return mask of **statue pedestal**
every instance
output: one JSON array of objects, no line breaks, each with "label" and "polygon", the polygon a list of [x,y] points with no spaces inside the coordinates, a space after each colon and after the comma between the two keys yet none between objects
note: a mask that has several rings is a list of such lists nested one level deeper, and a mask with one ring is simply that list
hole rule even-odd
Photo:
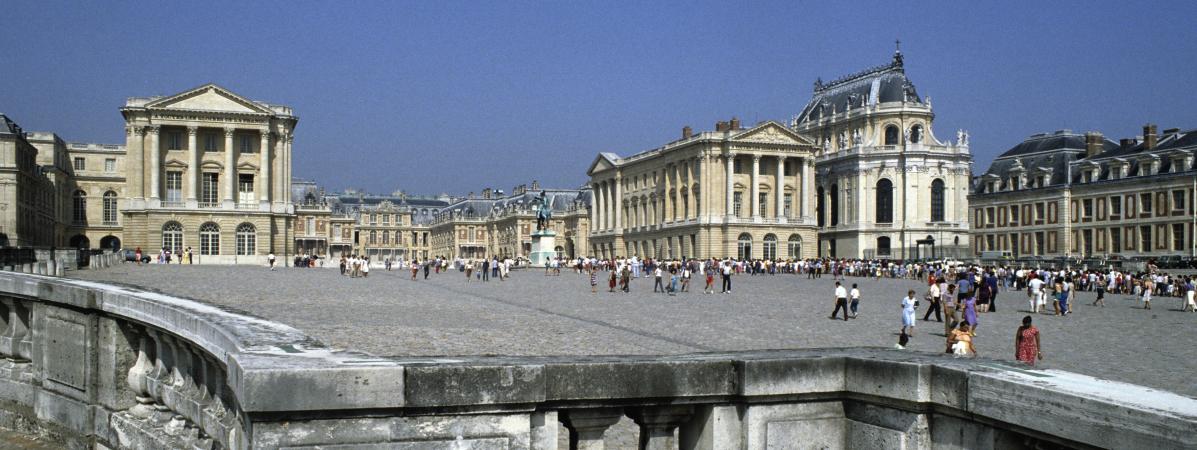
[{"label": "statue pedestal", "polygon": [[555,239],[556,233],[550,230],[538,230],[531,234],[532,243],[531,244],[531,252],[529,256],[530,263],[532,267],[543,267],[546,261],[556,258],[557,254],[555,250]]}]

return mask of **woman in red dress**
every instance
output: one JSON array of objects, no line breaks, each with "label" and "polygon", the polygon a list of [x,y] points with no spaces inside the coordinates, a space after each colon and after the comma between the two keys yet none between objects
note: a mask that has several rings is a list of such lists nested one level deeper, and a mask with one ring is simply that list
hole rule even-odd
[{"label": "woman in red dress", "polygon": [[1031,316],[1025,316],[1022,321],[1022,325],[1018,330],[1016,334],[1016,359],[1029,365],[1034,365],[1036,359],[1042,359],[1039,331],[1036,327],[1032,326],[1032,320]]}]

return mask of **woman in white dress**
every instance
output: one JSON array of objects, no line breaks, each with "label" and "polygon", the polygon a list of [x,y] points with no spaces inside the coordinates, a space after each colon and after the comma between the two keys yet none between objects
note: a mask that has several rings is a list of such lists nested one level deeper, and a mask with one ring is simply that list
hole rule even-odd
[{"label": "woman in white dress", "polygon": [[915,318],[915,302],[916,302],[914,290],[909,290],[907,296],[903,298],[901,302],[902,308],[902,320],[903,326],[901,332],[910,336],[914,336]]}]

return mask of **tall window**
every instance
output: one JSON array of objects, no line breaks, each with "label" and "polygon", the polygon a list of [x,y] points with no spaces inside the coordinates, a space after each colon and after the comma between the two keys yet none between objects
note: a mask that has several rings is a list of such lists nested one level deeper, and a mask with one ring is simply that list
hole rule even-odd
[{"label": "tall window", "polygon": [[368,242],[370,244],[376,244],[377,240],[377,231],[375,230],[370,230]]},{"label": "tall window", "polygon": [[885,128],[884,137],[884,145],[899,145],[899,131],[897,126],[893,125],[890,125]]},{"label": "tall window", "polygon": [[784,193],[783,196],[783,216],[788,217],[792,216],[792,193]]},{"label": "tall window", "polygon": [[838,186],[837,184],[832,184],[829,194],[829,204],[830,226],[837,226],[839,222],[839,209]]},{"label": "tall window", "polygon": [[1177,251],[1181,251],[1185,250],[1185,236],[1184,224],[1176,223],[1172,225],[1172,242],[1173,240],[1172,250]]},{"label": "tall window", "polygon": [[174,171],[168,171],[166,174],[166,201],[172,203],[182,203],[182,172]]},{"label": "tall window", "polygon": [[168,149],[178,150],[183,148],[182,143],[181,132],[167,132],[168,145]]},{"label": "tall window", "polygon": [[306,220],[306,231],[307,235],[315,235],[315,219],[312,217],[308,217]]},{"label": "tall window", "polygon": [[74,170],[79,171],[86,170],[86,162],[85,158],[81,157],[74,157],[73,160],[73,166]]},{"label": "tall window", "polygon": [[757,215],[762,217],[766,216],[768,199],[768,193],[758,193],[758,209],[756,212]]},{"label": "tall window", "polygon": [[382,217],[382,223],[385,227],[385,225],[389,225],[391,215],[389,214],[383,214]]},{"label": "tall window", "polygon": [[236,254],[241,256],[256,255],[256,228],[253,224],[247,223],[241,223],[236,230]]},{"label": "tall window", "polygon": [[791,234],[788,239],[788,254],[789,258],[797,260],[801,258],[801,249],[802,245],[800,236],[796,234]]},{"label": "tall window", "polygon": [[183,247],[183,229],[181,224],[172,221],[163,225],[162,232],[162,244],[165,249],[177,255],[182,253]]},{"label": "tall window", "polygon": [[247,135],[241,135],[240,138],[240,153],[253,153],[253,146],[251,136]]},{"label": "tall window", "polygon": [[113,191],[108,191],[103,194],[103,215],[102,220],[105,225],[117,225],[117,194]]},{"label": "tall window", "polygon": [[921,142],[922,138],[923,130],[921,125],[914,125],[910,130],[910,143],[917,143]]},{"label": "tall window", "polygon": [[737,217],[741,217],[741,211],[743,192],[733,192],[733,216]]},{"label": "tall window", "polygon": [[739,236],[737,245],[738,249],[738,259],[742,260],[751,258],[752,253],[751,249],[752,245],[752,240],[751,235],[744,233]]},{"label": "tall window", "polygon": [[256,200],[254,190],[254,175],[250,174],[238,174],[238,202],[242,204],[253,204]]},{"label": "tall window", "polygon": [[767,260],[773,260],[777,259],[777,238],[774,234],[769,234],[764,237],[763,244],[763,258]]},{"label": "tall window", "polygon": [[106,173],[112,173],[116,172],[116,158],[106,158],[104,165],[104,169]]},{"label": "tall window", "polygon": [[893,185],[891,181],[883,178],[876,183],[876,223],[893,223]]},{"label": "tall window", "polygon": [[218,225],[211,222],[207,222],[200,226],[199,230],[200,238],[200,255],[219,255],[219,244],[220,238]]},{"label": "tall window", "polygon": [[1140,213],[1147,214],[1152,212],[1152,193],[1141,193],[1140,196]]},{"label": "tall window", "polygon": [[73,223],[79,225],[85,225],[87,222],[87,204],[86,193],[81,190],[77,190],[73,195]]},{"label": "tall window", "polygon": [[219,201],[218,186],[218,173],[202,173],[201,196],[200,202],[209,206],[215,205]]},{"label": "tall window", "polygon": [[1149,252],[1153,249],[1152,244],[1152,230],[1151,226],[1141,226],[1139,236],[1140,234],[1140,245],[1139,250],[1142,252]]},{"label": "tall window", "polygon": [[383,230],[382,235],[382,244],[387,245],[390,243],[390,234],[389,230]]},{"label": "tall window", "polygon": [[1122,251],[1121,244],[1121,229],[1116,227],[1109,229],[1110,243],[1110,251],[1113,253],[1118,253]]},{"label": "tall window", "polygon": [[931,189],[931,222],[941,222],[945,220],[945,216],[944,212],[945,206],[945,182],[941,179],[937,179],[932,182]]},{"label": "tall window", "polygon": [[214,133],[206,133],[203,135],[204,139],[204,151],[209,152],[213,152],[217,151],[217,135]]},{"label": "tall window", "polygon": [[824,190],[821,186],[816,189],[816,210],[817,226],[821,227],[825,226],[824,201]]},{"label": "tall window", "polygon": [[877,248],[877,256],[891,256],[891,242],[889,237],[882,237],[878,237],[876,242]]}]

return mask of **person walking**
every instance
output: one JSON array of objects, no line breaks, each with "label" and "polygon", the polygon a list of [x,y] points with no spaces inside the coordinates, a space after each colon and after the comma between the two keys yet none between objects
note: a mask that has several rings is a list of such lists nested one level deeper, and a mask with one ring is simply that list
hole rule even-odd
[{"label": "person walking", "polygon": [[666,291],[662,283],[662,270],[659,266],[654,269],[653,273],[655,281],[653,293],[657,293],[659,289],[659,291],[663,293]]},{"label": "person walking", "polygon": [[916,302],[914,290],[909,290],[907,296],[903,298],[901,302],[902,310],[902,325],[901,333],[912,337],[914,336],[915,320],[916,312],[915,306]]},{"label": "person walking", "polygon": [[1022,319],[1022,325],[1017,329],[1015,340],[1015,358],[1022,363],[1033,366],[1035,363],[1036,359],[1042,360],[1040,334],[1038,329],[1032,325],[1032,317],[1028,315]]},{"label": "person walking", "polygon": [[1099,302],[1104,309],[1105,304],[1104,295],[1106,290],[1103,286],[1099,286],[1096,290],[1096,298],[1094,302],[1093,301],[1093,306],[1098,306]]},{"label": "person walking", "polygon": [[1182,307],[1182,312],[1190,310],[1197,313],[1197,285],[1195,285],[1192,277],[1185,277],[1183,286],[1184,290],[1183,294],[1185,301]]},{"label": "person walking", "polygon": [[851,290],[849,294],[850,298],[850,302],[851,318],[856,319],[858,314],[858,306],[860,299],[861,294],[856,283],[854,283]]},{"label": "person walking", "polygon": [[1144,305],[1144,309],[1151,310],[1151,300],[1152,292],[1154,288],[1154,284],[1151,280],[1150,274],[1143,277],[1143,283],[1141,299]]},{"label": "person walking", "polygon": [[946,293],[941,301],[941,305],[944,313],[945,336],[949,334],[958,326],[957,317],[956,285],[952,284],[948,284]]},{"label": "person walking", "polygon": [[417,280],[417,276],[419,272],[420,265],[418,259],[413,258],[410,269],[411,271],[411,280]]},{"label": "person walking", "polygon": [[597,293],[597,271],[593,266],[589,270],[590,281],[591,291],[592,289],[592,294]]},{"label": "person walking", "polygon": [[485,282],[489,281],[490,273],[490,259],[483,259],[481,266],[481,281]]},{"label": "person walking", "polygon": [[271,252],[272,253],[269,253],[267,257],[269,265],[270,271],[275,271],[276,256]]},{"label": "person walking", "polygon": [[714,292],[713,288],[714,276],[714,268],[707,266],[704,271],[705,281],[704,294],[713,294]]},{"label": "person walking", "polygon": [[971,331],[974,335],[978,324],[977,320],[976,297],[967,297],[959,307],[963,309],[963,321],[968,323]]},{"label": "person walking", "polygon": [[1043,289],[1044,283],[1042,279],[1036,276],[1034,277],[1027,283],[1028,287],[1028,295],[1030,306],[1030,311],[1033,313],[1039,313],[1044,303],[1043,298]]},{"label": "person walking", "polygon": [[847,303],[848,292],[839,281],[836,281],[834,294],[835,298],[835,308],[830,318],[834,320],[842,307],[844,314],[844,321],[848,321],[849,317],[848,316],[849,313]]},{"label": "person walking", "polygon": [[730,294],[732,289],[732,284],[731,279],[733,268],[730,260],[725,260],[723,264],[721,269],[722,277],[722,293],[726,294]]},{"label": "person walking", "polygon": [[929,303],[928,308],[923,318],[923,321],[928,321],[933,312],[938,322],[943,322],[940,307],[941,309],[941,292],[938,284],[934,281],[932,281],[929,287],[929,291],[927,297]]}]

